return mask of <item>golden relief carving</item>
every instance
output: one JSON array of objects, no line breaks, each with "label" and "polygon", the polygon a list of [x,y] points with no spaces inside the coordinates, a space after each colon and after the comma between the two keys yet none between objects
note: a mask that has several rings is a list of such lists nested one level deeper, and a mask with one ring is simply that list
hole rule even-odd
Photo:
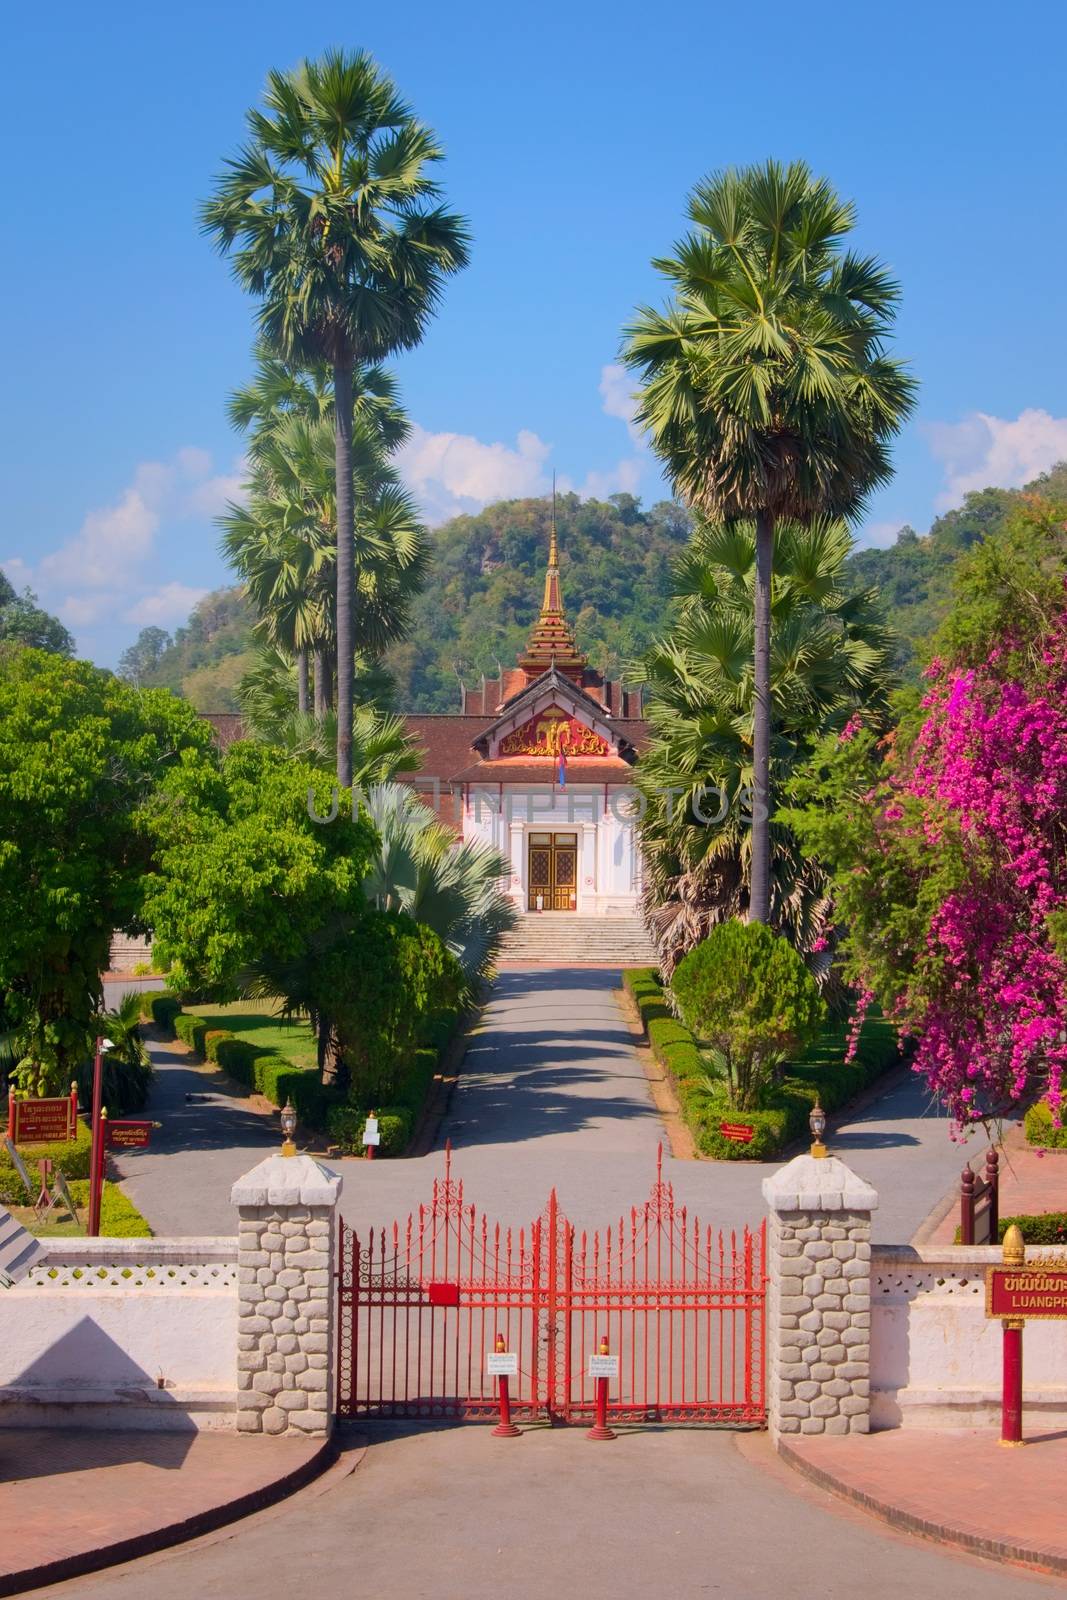
[{"label": "golden relief carving", "polygon": [[611,754],[609,745],[592,730],[576,719],[556,710],[551,710],[509,734],[500,742],[499,756],[527,755],[532,756],[557,757],[562,749],[567,756],[604,757]]}]

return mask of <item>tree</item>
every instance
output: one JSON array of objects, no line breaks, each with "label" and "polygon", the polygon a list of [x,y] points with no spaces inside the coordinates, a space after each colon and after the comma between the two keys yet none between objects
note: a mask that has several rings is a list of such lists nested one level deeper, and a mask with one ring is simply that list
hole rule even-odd
[{"label": "tree", "polygon": [[171,647],[173,642],[169,633],[157,625],[142,628],[135,642],[124,651],[119,659],[118,676],[135,686],[140,686],[147,674],[157,667],[164,652]]},{"label": "tree", "polygon": [[45,651],[62,656],[73,657],[75,648],[74,641],[70,633],[58,619],[40,608],[35,594],[27,587],[20,596],[0,570],[0,644],[12,644]]},{"label": "tree", "polygon": [[915,382],[883,353],[898,298],[897,285],[874,260],[840,252],[841,241],[854,225],[854,209],[799,161],[787,166],[769,160],[762,166],[716,173],[696,186],[687,208],[694,228],[670,257],[654,262],[672,286],[674,300],[663,313],[644,308],[627,332],[623,359],[644,378],[638,415],[682,496],[717,521],[755,521],[753,803],[748,915],[765,922],[770,910],[771,589],[775,528],[778,521],[856,515],[869,491],[891,477],[887,445],[914,405]]},{"label": "tree", "polygon": [[[746,813],[753,763],[753,602],[756,531],[751,523],[727,526],[698,523],[689,549],[675,566],[676,615],[672,631],[644,657],[651,739],[637,766],[636,782],[646,801],[640,832],[646,871],[646,910],[667,972],[717,923],[743,915],[750,835]],[[828,730],[842,730],[860,709],[873,727],[887,725],[893,644],[872,590],[852,591],[844,578],[852,542],[844,523],[819,519],[810,525],[779,523],[772,589],[773,638],[771,656],[772,778],[778,789]],[[769,919],[825,976],[830,964],[831,905],[825,873],[777,818],[770,831],[774,864]]]},{"label": "tree", "polygon": [[459,963],[469,995],[491,974],[505,934],[515,925],[516,915],[511,900],[501,891],[500,881],[509,870],[508,862],[496,851],[478,842],[461,842],[408,787],[384,782],[370,789],[366,797],[367,811],[376,828],[379,842],[363,889],[381,910],[399,910],[432,929]]},{"label": "tree", "polygon": [[352,468],[353,371],[358,363],[373,363],[420,341],[447,277],[466,265],[468,236],[464,221],[441,206],[431,170],[443,152],[368,55],[333,52],[286,73],[269,74],[264,109],[248,113],[250,143],[230,165],[203,211],[204,227],[226,254],[239,245],[233,259],[236,278],[260,300],[259,329],[265,345],[289,364],[328,363],[333,372],[336,485],[338,716],[337,774],[343,787],[351,784],[351,759],[354,586]]},{"label": "tree", "polygon": [[0,919],[5,932],[0,945],[0,1006],[17,1041],[23,1087],[36,1093],[63,1092],[90,1047],[113,930],[145,931],[142,896],[152,849],[141,827],[144,809],[168,772],[177,767],[191,775],[212,770],[211,731],[193,710],[164,691],[136,691],[93,666],[32,649],[0,648]]},{"label": "tree", "polygon": [[797,953],[787,941],[759,923],[732,920],[716,927],[706,939],[689,952],[673,974],[672,989],[688,1027],[711,1046],[729,1087],[731,1104],[744,1111],[758,1108],[763,1090],[771,1083],[777,1068],[812,1042],[824,1020],[824,1008],[814,981]]}]

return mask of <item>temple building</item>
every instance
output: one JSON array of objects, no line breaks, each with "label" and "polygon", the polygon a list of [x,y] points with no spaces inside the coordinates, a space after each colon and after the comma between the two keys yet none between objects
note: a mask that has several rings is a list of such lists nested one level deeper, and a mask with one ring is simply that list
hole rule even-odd
[{"label": "temple building", "polygon": [[557,536],[553,522],[542,607],[518,664],[472,689],[461,689],[461,706],[456,714],[408,715],[408,725],[423,751],[419,772],[402,775],[464,839],[491,843],[510,863],[509,891],[520,912],[573,913],[583,917],[635,917],[641,898],[641,862],[634,819],[633,765],[646,737],[640,694],[590,667],[565,616],[560,579]]}]

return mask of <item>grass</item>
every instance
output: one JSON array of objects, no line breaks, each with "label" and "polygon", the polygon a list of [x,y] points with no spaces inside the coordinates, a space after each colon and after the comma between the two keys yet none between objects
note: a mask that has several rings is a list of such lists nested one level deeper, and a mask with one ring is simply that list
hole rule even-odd
[{"label": "grass", "polygon": [[[14,1219],[37,1237],[81,1237],[85,1235],[88,1211],[88,1180],[74,1180],[68,1184],[78,1216],[72,1217],[64,1205],[39,1222],[33,1207],[10,1205],[6,1208]],[[101,1199],[100,1237],[149,1237],[153,1233],[144,1217],[116,1184],[105,1181]]]},{"label": "grass", "polygon": [[272,1002],[241,1001],[226,1005],[186,1005],[182,1010],[203,1018],[209,1030],[226,1030],[272,1054],[283,1055],[297,1067],[308,1068],[317,1066],[317,1050],[315,1036],[309,1023],[305,1021],[287,1023],[278,1017]]}]

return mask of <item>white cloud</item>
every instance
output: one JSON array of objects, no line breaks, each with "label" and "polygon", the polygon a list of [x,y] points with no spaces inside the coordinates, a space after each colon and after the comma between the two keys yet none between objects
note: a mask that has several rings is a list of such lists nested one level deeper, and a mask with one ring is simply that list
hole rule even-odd
[{"label": "white cloud", "polygon": [[141,597],[125,614],[125,621],[143,625],[153,624],[170,626],[184,623],[192,609],[209,591],[204,588],[193,587],[173,580],[154,592]]},{"label": "white cloud", "polygon": [[623,420],[635,445],[644,446],[644,433],[635,420],[637,402],[633,378],[620,363],[612,363],[602,366],[599,387],[604,414]]},{"label": "white cloud", "polygon": [[621,492],[635,494],[639,488],[644,463],[636,458],[623,458],[617,462],[613,468],[605,470],[591,470],[581,482],[575,482],[565,475],[559,476],[558,485],[561,492],[577,492],[580,497],[604,500],[612,494]]},{"label": "white cloud", "polygon": [[939,511],[958,506],[968,492],[990,486],[1016,489],[1067,457],[1067,417],[1056,418],[1044,409],[1027,408],[1014,421],[975,411],[958,423],[930,423],[923,428],[933,454],[945,470],[945,488],[936,501]]},{"label": "white cloud", "polygon": [[179,581],[151,586],[156,541],[161,529],[208,519],[241,496],[244,462],[238,458],[229,472],[215,472],[212,454],[197,446],[184,446],[169,460],[138,463],[129,482],[108,505],[89,510],[78,529],[33,566],[17,556],[3,562],[4,570],[18,587],[29,585],[38,592],[43,603],[72,628],[87,628],[121,616],[129,623],[180,623],[206,591]]},{"label": "white cloud", "polygon": [[898,534],[905,525],[901,520],[887,520],[866,523],[856,531],[855,539],[857,548],[886,548],[894,543]]},{"label": "white cloud", "polygon": [[543,494],[549,485],[544,466],[552,448],[529,429],[518,432],[515,448],[500,442],[486,443],[470,435],[429,432],[416,424],[397,457],[398,468],[433,523],[463,512],[475,512],[495,500]]}]

